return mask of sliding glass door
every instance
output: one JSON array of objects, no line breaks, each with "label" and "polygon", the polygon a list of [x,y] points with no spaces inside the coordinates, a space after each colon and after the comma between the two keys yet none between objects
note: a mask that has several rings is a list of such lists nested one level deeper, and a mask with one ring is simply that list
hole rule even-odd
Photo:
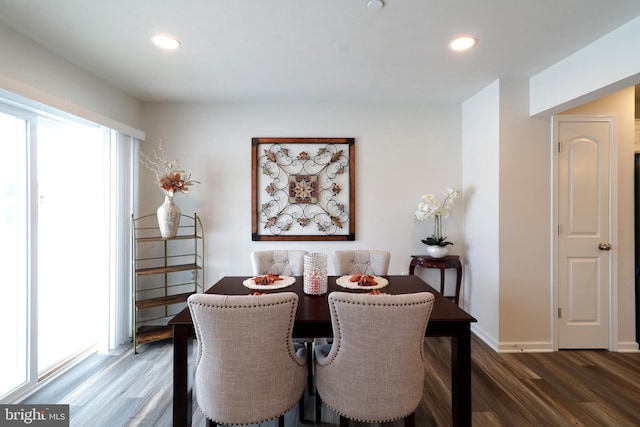
[{"label": "sliding glass door", "polygon": [[101,325],[108,321],[106,314],[108,297],[108,228],[106,203],[108,199],[106,193],[105,146],[102,129],[98,127],[67,123],[48,119],[39,119],[37,126],[37,263],[38,375],[45,375],[69,358],[97,345],[100,339]]},{"label": "sliding glass door", "polygon": [[[117,188],[120,182],[131,183],[111,172],[119,169],[125,178],[132,172],[127,163],[133,139],[114,138],[115,132],[96,125],[0,104],[0,142],[3,163],[0,173],[0,320],[2,327],[2,350],[0,354],[0,402],[12,403],[46,377],[80,356],[112,344],[123,343],[122,332],[115,342],[111,328],[123,328],[114,315],[129,306],[129,298],[122,289],[128,289],[127,272],[130,264],[115,255],[128,244],[128,229],[122,229],[122,224],[129,224],[130,203],[118,199],[120,193],[129,195],[129,189]],[[123,168],[114,158],[114,152],[121,152],[125,163]],[[120,147],[114,151],[116,141]]]}]

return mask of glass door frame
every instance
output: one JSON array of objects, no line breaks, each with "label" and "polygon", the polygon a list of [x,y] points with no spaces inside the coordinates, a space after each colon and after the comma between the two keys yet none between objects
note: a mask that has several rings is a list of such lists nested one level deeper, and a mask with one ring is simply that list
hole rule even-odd
[{"label": "glass door frame", "polygon": [[24,182],[20,187],[15,189],[16,193],[24,192],[25,196],[20,200],[22,207],[17,211],[21,218],[17,219],[26,235],[24,246],[19,246],[21,255],[24,259],[24,276],[25,282],[14,285],[24,287],[17,292],[23,293],[25,307],[20,309],[18,315],[24,315],[26,337],[24,344],[26,348],[22,349],[25,358],[24,381],[11,390],[0,390],[0,393],[8,392],[1,401],[11,400],[36,386],[38,382],[37,365],[32,362],[32,356],[37,350],[37,320],[34,316],[34,311],[37,306],[36,278],[37,274],[36,268],[37,256],[33,250],[37,230],[34,226],[34,220],[37,216],[37,203],[34,204],[34,196],[37,201],[37,194],[32,191],[34,175],[33,167],[36,163],[36,155],[34,151],[32,142],[35,137],[37,121],[37,115],[25,110],[17,108],[4,104],[0,104],[0,113],[24,122],[24,144],[21,148],[23,161],[19,167]]}]

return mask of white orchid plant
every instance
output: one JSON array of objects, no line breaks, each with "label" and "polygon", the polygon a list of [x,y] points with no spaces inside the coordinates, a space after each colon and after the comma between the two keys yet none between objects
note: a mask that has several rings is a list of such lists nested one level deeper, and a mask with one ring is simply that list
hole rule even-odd
[{"label": "white orchid plant", "polygon": [[447,188],[444,194],[444,200],[441,204],[433,194],[429,194],[423,195],[421,200],[415,213],[415,219],[418,221],[424,221],[427,219],[434,218],[434,231],[432,236],[421,241],[426,245],[441,246],[453,245],[453,243],[446,240],[447,236],[442,236],[442,218],[447,218],[455,200],[459,197],[461,191],[455,188]]}]

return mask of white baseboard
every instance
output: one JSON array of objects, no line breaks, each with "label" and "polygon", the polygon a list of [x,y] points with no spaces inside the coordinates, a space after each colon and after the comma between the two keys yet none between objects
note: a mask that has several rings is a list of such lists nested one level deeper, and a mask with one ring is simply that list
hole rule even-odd
[{"label": "white baseboard", "polygon": [[[493,337],[475,324],[472,324],[471,330],[478,338],[495,351],[501,353],[511,353],[528,352],[533,353],[554,352],[553,342],[538,342],[534,341],[528,342],[516,342],[498,341]],[[622,342],[619,342],[617,352],[632,353],[640,352],[640,349],[638,343],[634,341],[626,341]]]},{"label": "white baseboard", "polygon": [[486,344],[495,351],[498,351],[498,345],[497,341],[483,330],[476,324],[472,324],[471,327],[472,332]]},{"label": "white baseboard", "polygon": [[619,342],[618,347],[618,352],[619,352],[631,353],[640,352],[640,350],[637,342],[633,341],[627,341],[623,342]]},{"label": "white baseboard", "polygon": [[551,342],[499,342],[475,324],[472,324],[472,332],[486,344],[494,350],[494,351],[502,353],[515,352],[553,352],[553,346]]},{"label": "white baseboard", "polygon": [[553,352],[553,346],[551,342],[502,342],[499,344],[499,348],[498,352],[505,353],[514,353],[527,352],[534,353]]}]

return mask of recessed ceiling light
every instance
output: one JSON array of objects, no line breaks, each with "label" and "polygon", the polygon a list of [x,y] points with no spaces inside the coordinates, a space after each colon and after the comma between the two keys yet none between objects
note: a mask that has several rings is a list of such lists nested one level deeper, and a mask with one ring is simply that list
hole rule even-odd
[{"label": "recessed ceiling light", "polygon": [[454,40],[449,44],[449,49],[456,51],[461,51],[469,49],[477,44],[477,39],[473,37],[464,36],[466,37],[461,37]]},{"label": "recessed ceiling light", "polygon": [[170,50],[174,50],[180,47],[181,43],[175,38],[168,36],[158,35],[151,38],[152,42],[157,46],[163,49]]},{"label": "recessed ceiling light", "polygon": [[367,4],[367,8],[371,11],[377,11],[381,9],[384,5],[382,0],[369,0]]}]

